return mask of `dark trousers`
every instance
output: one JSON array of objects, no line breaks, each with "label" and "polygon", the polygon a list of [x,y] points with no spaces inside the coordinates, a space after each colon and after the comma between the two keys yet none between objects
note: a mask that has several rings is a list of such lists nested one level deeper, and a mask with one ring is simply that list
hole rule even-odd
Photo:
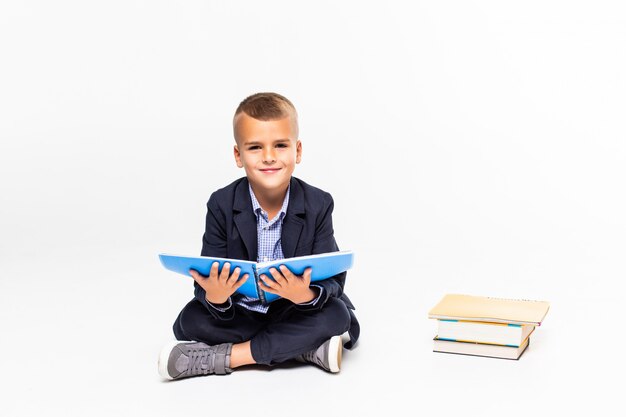
[{"label": "dark trousers", "polygon": [[344,334],[350,327],[350,315],[346,306],[341,300],[330,297],[321,310],[313,311],[298,310],[292,303],[283,303],[279,300],[272,303],[267,314],[252,312],[236,304],[233,320],[221,320],[213,317],[201,303],[195,299],[188,303],[180,313],[173,326],[174,334],[177,339],[203,342],[212,345],[223,343],[240,343],[250,340],[252,356],[257,363],[269,365],[280,363],[317,348],[332,336]]}]

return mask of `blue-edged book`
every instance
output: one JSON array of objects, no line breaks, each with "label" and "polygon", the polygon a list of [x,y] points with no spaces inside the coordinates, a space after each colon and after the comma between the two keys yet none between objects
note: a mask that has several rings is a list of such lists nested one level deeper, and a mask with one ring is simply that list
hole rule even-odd
[{"label": "blue-edged book", "polygon": [[166,254],[159,254],[159,258],[163,266],[167,269],[184,275],[191,276],[188,270],[193,269],[205,276],[209,275],[211,267],[215,261],[219,263],[218,269],[220,273],[225,262],[229,262],[231,272],[237,267],[241,268],[240,277],[249,274],[248,278],[244,284],[238,288],[237,292],[249,297],[257,298],[267,304],[281,297],[277,295],[260,290],[259,283],[259,276],[263,274],[272,279],[269,269],[285,265],[294,275],[302,275],[307,267],[311,267],[311,282],[319,281],[330,278],[351,268],[353,264],[354,255],[352,251],[339,251],[299,257],[295,257],[260,263],[244,260],[201,256],[195,257]]}]

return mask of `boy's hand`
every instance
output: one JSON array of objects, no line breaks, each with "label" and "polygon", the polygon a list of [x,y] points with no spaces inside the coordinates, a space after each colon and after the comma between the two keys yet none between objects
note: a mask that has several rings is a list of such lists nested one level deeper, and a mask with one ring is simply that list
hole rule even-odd
[{"label": "boy's hand", "polygon": [[300,304],[312,301],[317,297],[317,293],[309,287],[311,279],[311,268],[307,268],[301,277],[294,274],[284,265],[280,265],[280,271],[274,268],[269,270],[273,280],[264,274],[260,275],[259,287],[263,290],[270,293],[276,294],[291,301],[296,304]]},{"label": "boy's hand", "polygon": [[239,279],[240,268],[236,267],[231,275],[230,272],[230,263],[226,262],[223,266],[222,270],[218,275],[219,262],[214,262],[212,266],[208,277],[204,276],[192,269],[189,272],[196,282],[206,291],[206,300],[212,304],[224,304],[228,299],[248,278],[248,273]]}]

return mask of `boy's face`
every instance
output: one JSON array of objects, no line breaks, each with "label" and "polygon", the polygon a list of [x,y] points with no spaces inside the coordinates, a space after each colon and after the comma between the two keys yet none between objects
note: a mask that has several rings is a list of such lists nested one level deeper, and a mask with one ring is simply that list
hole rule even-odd
[{"label": "boy's face", "polygon": [[267,121],[263,121],[255,119],[242,112],[235,119],[234,131],[236,143],[234,150],[235,159],[238,167],[245,169],[246,175],[255,191],[274,191],[281,190],[288,185],[296,164],[300,163],[302,150],[301,142],[297,138],[297,128],[291,117],[286,117],[282,119]]}]

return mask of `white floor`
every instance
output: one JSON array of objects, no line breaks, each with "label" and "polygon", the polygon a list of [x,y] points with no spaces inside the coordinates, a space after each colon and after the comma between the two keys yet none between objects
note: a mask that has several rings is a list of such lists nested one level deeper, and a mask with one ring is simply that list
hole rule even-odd
[{"label": "white floor", "polygon": [[[251,416],[328,417],[336,415],[539,416],[598,416],[624,414],[624,282],[626,278],[626,123],[626,53],[626,10],[623,2],[513,1],[296,2],[282,1],[40,1],[0,1],[0,417],[41,416]],[[158,377],[157,359],[161,346],[173,338],[171,324],[192,294],[192,281],[161,268],[157,253],[199,254],[209,194],[245,174],[233,163],[232,114],[247,94],[273,90],[290,98],[298,109],[304,156],[294,175],[334,195],[334,233],[341,248],[355,250],[355,264],[345,288],[357,309],[363,332],[357,348],[344,354],[342,373],[334,376],[308,365],[239,370],[231,375],[165,382]],[[432,353],[435,325],[426,315],[446,292],[551,301],[546,321],[531,337],[531,345],[519,362]]]},{"label": "white floor", "polygon": [[[342,372],[334,376],[311,366],[293,364],[272,369],[257,367],[238,371],[226,377],[213,376],[170,382],[161,381],[157,372],[157,358],[161,345],[172,338],[170,327],[178,311],[191,296],[191,283],[162,269],[151,253],[137,253],[134,261],[118,259],[125,267],[116,266],[114,260],[93,255],[76,262],[40,258],[2,263],[0,315],[5,333],[0,348],[1,367],[3,371],[1,412],[2,416],[73,415],[216,415],[235,410],[235,415],[258,414],[317,416],[321,413],[415,413],[505,415],[592,413],[596,415],[621,407],[619,387],[624,369],[622,348],[624,339],[620,333],[621,293],[605,290],[612,280],[599,277],[595,282],[564,289],[543,285],[544,294],[552,304],[545,323],[532,335],[531,345],[519,362],[433,353],[430,348],[435,324],[426,318],[428,310],[440,299],[442,282],[428,283],[428,271],[423,270],[422,287],[406,305],[387,304],[389,308],[381,308],[370,286],[374,276],[357,270],[347,288],[357,306],[363,335],[356,349],[344,352]],[[487,292],[487,282],[475,280],[475,294],[500,295]]]}]

